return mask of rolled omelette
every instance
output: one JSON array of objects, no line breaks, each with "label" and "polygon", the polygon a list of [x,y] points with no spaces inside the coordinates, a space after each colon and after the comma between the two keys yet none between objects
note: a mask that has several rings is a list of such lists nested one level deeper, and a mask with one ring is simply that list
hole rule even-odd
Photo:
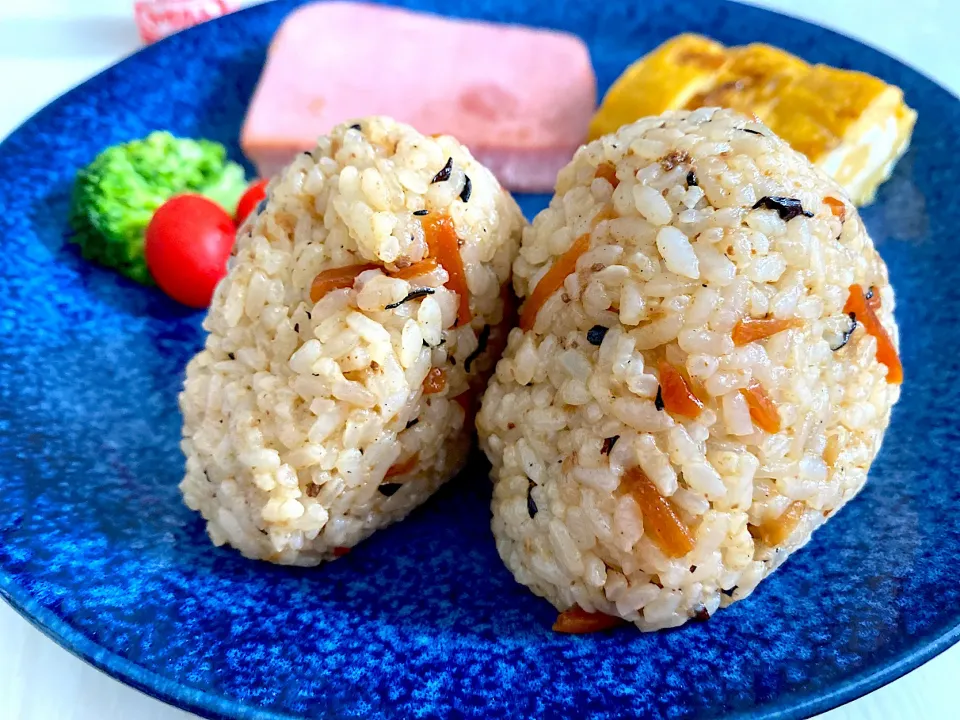
[{"label": "rolled omelette", "polygon": [[702,107],[727,107],[758,118],[788,143],[841,184],[857,206],[871,202],[879,185],[889,177],[897,161],[907,150],[917,113],[905,104],[902,90],[866,73],[812,64],[782,50],[762,43],[728,48],[708,38],[693,34],[681,34],[669,40],[627,68],[608,91],[590,126],[591,141],[639,118],[673,109],[694,109]]}]

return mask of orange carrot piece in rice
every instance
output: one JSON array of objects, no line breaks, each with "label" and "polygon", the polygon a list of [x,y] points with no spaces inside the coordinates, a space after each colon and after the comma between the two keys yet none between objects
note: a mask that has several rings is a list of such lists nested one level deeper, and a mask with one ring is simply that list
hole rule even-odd
[{"label": "orange carrot piece in rice", "polygon": [[751,531],[753,535],[769,546],[778,546],[786,540],[797,526],[803,515],[806,504],[800,501],[795,501],[777,518],[767,521],[759,526],[752,526]]},{"label": "orange carrot piece in rice", "polygon": [[390,467],[385,474],[385,478],[393,477],[407,473],[415,467],[419,458],[419,453],[415,452],[405,460],[395,464]]},{"label": "orange carrot piece in rice", "polygon": [[457,326],[468,325],[472,319],[469,294],[465,276],[465,271],[459,248],[460,243],[452,219],[447,215],[434,214],[423,217],[421,221],[430,255],[436,259],[448,274],[447,288],[458,294],[459,300]]},{"label": "orange carrot piece in rice", "polygon": [[435,270],[439,267],[439,263],[434,258],[427,258],[416,263],[389,273],[391,277],[406,280],[425,275]]},{"label": "orange carrot piece in rice", "polygon": [[586,634],[606,630],[626,623],[622,618],[597,612],[593,613],[585,611],[576,604],[572,607],[560,613],[554,623],[552,628],[555,632],[569,634]]},{"label": "orange carrot piece in rice", "polygon": [[576,270],[576,264],[580,257],[590,248],[590,234],[584,234],[577,238],[568,250],[556,259],[550,269],[546,272],[525,302],[520,315],[520,326],[522,330],[527,331],[531,330],[541,307],[555,292],[561,288],[565,279]]},{"label": "orange carrot piece in rice", "polygon": [[735,346],[742,346],[754,341],[766,338],[786,330],[802,327],[803,321],[796,318],[787,319],[765,318],[756,319],[752,318],[744,318],[737,322],[732,332],[732,338]]},{"label": "orange carrot piece in rice", "polygon": [[[844,307],[844,313],[854,313],[856,320],[863,325],[866,332],[876,338],[877,343],[876,360],[887,367],[887,381],[892,384],[901,384],[903,380],[903,370],[901,362],[892,340],[876,314],[876,310],[879,306],[879,293],[875,290],[872,299],[867,299],[861,286],[852,284],[849,289],[850,295]],[[877,298],[874,306],[873,299]]]},{"label": "orange carrot piece in rice", "polygon": [[445,371],[442,368],[434,367],[428,373],[424,381],[424,394],[433,394],[438,393],[445,389],[447,383]]},{"label": "orange carrot piece in rice", "polygon": [[599,210],[592,220],[593,224],[596,225],[605,220],[617,219],[618,215],[612,204],[607,204]]},{"label": "orange carrot piece in rice", "polygon": [[652,482],[640,468],[631,468],[624,476],[625,489],[637,503],[642,513],[644,531],[667,557],[674,558],[683,557],[694,549],[694,539],[689,530],[680,518],[669,500],[663,497]]},{"label": "orange carrot piece in rice", "polygon": [[846,206],[843,201],[833,197],[824,197],[824,203],[830,208],[832,215],[838,217],[841,222],[844,222],[846,217]]},{"label": "orange carrot piece in rice", "polygon": [[356,264],[322,271],[315,278],[311,284],[310,295],[311,301],[315,303],[327,294],[335,290],[352,287],[357,276],[366,271],[380,267],[372,264]]},{"label": "orange carrot piece in rice", "polygon": [[603,163],[597,167],[595,174],[595,178],[602,178],[608,181],[615,190],[618,187],[619,183],[616,173],[616,169],[611,163]]},{"label": "orange carrot piece in rice", "polygon": [[747,388],[741,390],[748,406],[750,415],[756,425],[767,432],[773,434],[779,432],[781,424],[778,408],[760,383],[754,379],[749,384]]},{"label": "orange carrot piece in rice", "polygon": [[660,361],[659,368],[660,396],[664,407],[668,412],[685,416],[694,419],[699,416],[703,408],[703,404],[691,389],[686,379],[680,371],[665,361]]}]

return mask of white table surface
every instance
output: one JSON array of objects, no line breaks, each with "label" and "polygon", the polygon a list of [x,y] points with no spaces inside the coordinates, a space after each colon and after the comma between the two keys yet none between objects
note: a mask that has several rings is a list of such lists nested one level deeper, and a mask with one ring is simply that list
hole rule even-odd
[{"label": "white table surface", "polygon": [[[57,95],[139,47],[132,14],[133,0],[0,0],[0,139]],[[0,601],[0,720],[180,720],[195,717],[163,704],[117,682],[70,655],[25,622],[7,605]],[[805,18],[865,41],[905,61],[960,96],[960,68],[956,46],[960,32],[960,0],[749,0],[756,4]],[[960,704],[960,644],[905,677],[865,697],[820,717],[829,720],[863,720],[879,718],[956,718],[955,706]]]}]

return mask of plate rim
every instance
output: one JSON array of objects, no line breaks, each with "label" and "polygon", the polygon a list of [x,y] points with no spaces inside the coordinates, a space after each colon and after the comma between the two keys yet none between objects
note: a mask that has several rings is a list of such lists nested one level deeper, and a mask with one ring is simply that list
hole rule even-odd
[{"label": "plate rim", "polygon": [[[168,678],[101,645],[51,610],[42,606],[28,590],[16,581],[12,573],[0,562],[0,598],[35,629],[75,657],[108,676],[160,702],[214,720],[301,720],[300,716],[263,708]],[[831,690],[782,696],[763,706],[741,709],[724,717],[754,720],[789,720],[808,717],[840,707],[888,685],[920,667],[960,642],[960,612],[959,608],[956,616],[938,631],[925,634],[910,647],[887,659],[883,665],[840,677]],[[741,0],[710,0],[735,11],[747,11],[784,19],[842,39],[862,49],[882,56],[928,84],[931,89],[944,93],[952,102],[960,102],[960,96],[911,63],[880,49],[869,42],[806,19]],[[161,51],[174,36],[169,36],[127,54],[55,97],[31,114],[0,141],[0,154],[40,116],[69,97],[80,94],[116,68],[135,57]],[[230,22],[236,16],[264,13],[272,3],[260,3],[241,8],[229,14]],[[222,22],[227,16],[211,19],[175,34],[202,34],[208,24]],[[378,4],[395,5],[391,0],[364,0]]]},{"label": "plate rim", "polygon": [[[0,598],[33,627],[70,654],[114,679],[168,705],[214,720],[303,720],[300,716],[252,706],[210,691],[198,689],[163,676],[100,645],[52,611],[44,607],[0,566]],[[884,687],[940,655],[960,641],[960,615],[945,630],[935,635],[925,644],[919,644],[898,654],[884,666],[844,677],[832,691],[815,695],[791,695],[792,703],[772,704],[764,708],[747,708],[724,716],[746,720],[790,720],[809,717],[835,709]]]}]

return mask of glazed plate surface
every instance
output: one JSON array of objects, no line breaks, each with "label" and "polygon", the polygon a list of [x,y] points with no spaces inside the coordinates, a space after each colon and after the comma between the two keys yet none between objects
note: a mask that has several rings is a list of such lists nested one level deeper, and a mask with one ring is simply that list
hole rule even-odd
[{"label": "glazed plate surface", "polygon": [[[919,116],[912,148],[863,215],[896,287],[906,382],[866,489],[750,597],[704,623],[649,636],[630,630],[577,638],[551,632],[555,610],[515,583],[496,555],[489,524],[490,485],[481,459],[404,523],[377,534],[340,561],[314,570],[288,569],[245,560],[231,550],[211,548],[199,518],[182,506],[177,488],[182,472],[177,395],[186,361],[202,345],[201,315],[183,310],[161,295],[84,262],[64,241],[71,177],[104,147],[160,129],[223,141],[240,160],[236,138],[272,33],[296,2],[271,2],[188,31],[131,57],[51,104],[0,144],[0,522],[0,594],[51,637],[91,663],[152,695],[205,716],[231,718],[474,716],[577,717],[805,716],[845,702],[902,675],[952,644],[960,635],[960,489],[956,476],[960,387],[960,244],[954,240],[960,207],[960,100],[891,58],[820,27],[721,0],[613,0],[597,4],[565,0],[417,0],[400,4],[446,14],[569,29],[588,41],[602,92],[630,62],[679,31],[702,32],[730,45],[766,39],[811,61],[864,70],[902,87]],[[545,195],[519,198],[529,217],[546,204]]]}]

